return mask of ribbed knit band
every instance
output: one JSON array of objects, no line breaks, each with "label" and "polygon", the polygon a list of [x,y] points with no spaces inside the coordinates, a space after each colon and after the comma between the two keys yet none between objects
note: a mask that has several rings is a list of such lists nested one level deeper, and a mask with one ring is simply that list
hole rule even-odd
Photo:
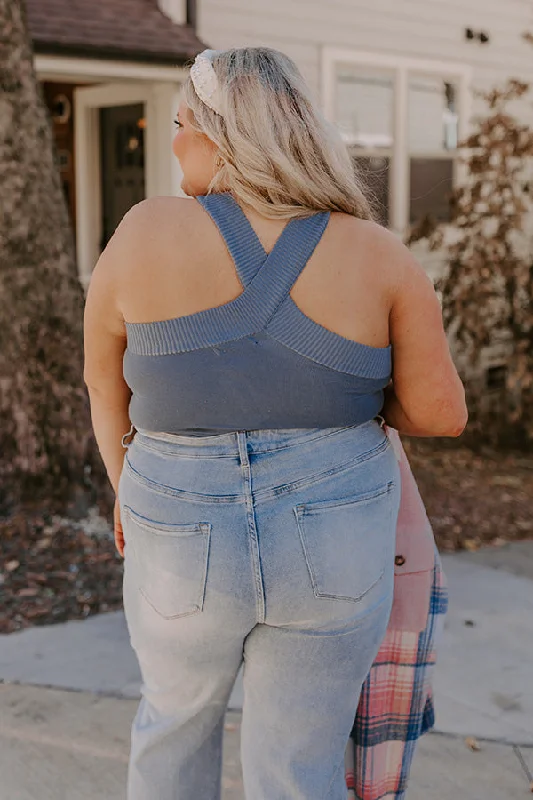
[{"label": "ribbed knit band", "polygon": [[314,251],[326,228],[330,217],[329,212],[320,212],[303,219],[293,219],[285,226],[272,251],[267,255],[245,215],[231,195],[225,193],[198,198],[219,229],[233,258],[245,291],[233,301],[190,315],[146,323],[126,323],[129,350],[139,355],[166,356],[214,346],[265,331],[273,338],[302,355],[334,370],[371,379],[385,378],[391,372],[391,348],[376,348],[354,342],[326,329],[305,315],[290,298],[289,292]]}]

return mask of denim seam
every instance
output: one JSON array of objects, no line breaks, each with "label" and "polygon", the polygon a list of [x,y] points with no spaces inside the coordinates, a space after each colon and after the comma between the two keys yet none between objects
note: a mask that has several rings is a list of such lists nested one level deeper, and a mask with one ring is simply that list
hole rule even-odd
[{"label": "denim seam", "polygon": [[354,504],[367,502],[389,494],[396,485],[396,481],[390,481],[371,491],[365,492],[361,494],[337,499],[312,501],[305,503],[299,504],[295,507],[302,516],[311,515],[322,510],[327,510]]},{"label": "denim seam", "polygon": [[345,755],[344,752],[338,764],[334,771],[327,788],[325,796],[324,795],[324,800],[328,800],[330,796],[330,792],[333,785],[342,768],[344,770],[345,760]]},{"label": "denim seam", "polygon": [[357,620],[356,624],[348,630],[338,631],[307,631],[299,629],[295,629],[279,626],[269,626],[276,627],[276,631],[282,634],[298,633],[303,636],[310,636],[319,638],[324,637],[340,637],[349,635],[355,633],[362,625],[366,623],[371,616],[379,611],[384,604],[390,602],[390,595],[387,594],[382,597],[361,616]]},{"label": "denim seam", "polygon": [[254,493],[254,501],[257,503],[266,501],[305,488],[325,479],[333,476],[353,467],[387,451],[391,447],[389,439],[387,439],[375,448],[357,456],[351,460],[309,477],[303,478],[297,481],[285,484],[280,486],[267,489],[261,489]]},{"label": "denim seam", "polygon": [[157,535],[170,538],[180,538],[180,532],[187,535],[187,533],[196,535],[205,533],[204,528],[211,524],[207,522],[187,523],[170,523],[160,522],[144,516],[134,511],[129,505],[124,505],[123,509],[130,518],[140,527],[145,528]]},{"label": "denim seam", "polygon": [[184,501],[198,503],[198,502],[215,504],[222,503],[244,502],[244,496],[240,495],[221,495],[217,496],[201,494],[179,489],[154,482],[144,476],[135,470],[127,457],[124,460],[124,468],[131,478],[131,479],[157,493],[178,498]]},{"label": "denim seam", "polygon": [[246,436],[238,435],[239,457],[245,492],[244,491],[248,535],[250,543],[250,556],[255,592],[256,618],[257,623],[263,623],[265,619],[265,595],[261,564],[259,540],[255,514],[252,486],[250,461],[247,450]]},{"label": "denim seam", "polygon": [[259,450],[253,450],[252,455],[257,455],[285,450],[311,443],[343,433],[349,430],[352,430],[362,426],[359,423],[354,425],[346,426],[330,430],[326,433],[319,433],[315,435],[298,439],[290,443],[280,445]]},{"label": "denim seam", "polygon": [[[324,479],[331,477],[384,452],[391,446],[388,438],[377,447],[348,461],[322,472],[298,481],[273,488],[260,490],[254,493],[254,504],[278,497],[312,485]],[[126,453],[124,460],[124,468],[133,480],[157,493],[180,498],[181,500],[190,502],[221,503],[245,502],[245,495],[205,495],[175,488],[154,482],[137,472],[131,464]]]},{"label": "denim seam", "polygon": [[[257,455],[285,450],[311,443],[361,427],[361,423],[334,429],[325,433],[319,433],[315,435],[298,439],[291,443],[258,450],[254,449],[252,455]],[[138,445],[143,448],[156,452],[171,455],[178,455],[185,458],[200,459],[234,458],[239,455],[237,447],[234,452],[217,454],[184,454],[178,453],[174,450],[168,450],[162,447],[156,447],[142,440],[148,438],[137,432],[137,437],[143,437],[137,440]],[[189,442],[186,444],[175,443],[180,447],[194,447],[194,444]],[[168,444],[173,444],[163,439],[157,440]],[[215,438],[210,436],[208,437],[197,437],[200,441],[204,438]],[[230,432],[236,434],[242,431]]]},{"label": "denim seam", "polygon": [[[233,453],[211,454],[189,454],[177,452],[172,449],[167,449],[163,447],[156,447],[146,443],[146,441],[138,440],[136,436],[138,446],[144,449],[157,453],[175,456],[180,458],[199,459],[210,459],[212,460],[222,458],[236,458],[238,454],[237,450]],[[192,444],[180,445],[178,444],[179,447],[195,447]],[[166,442],[167,445],[172,443]],[[158,440],[163,442],[164,440]]]}]

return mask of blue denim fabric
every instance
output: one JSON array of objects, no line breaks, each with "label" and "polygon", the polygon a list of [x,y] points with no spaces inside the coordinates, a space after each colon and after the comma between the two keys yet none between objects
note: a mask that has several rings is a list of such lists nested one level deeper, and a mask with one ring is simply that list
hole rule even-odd
[{"label": "blue denim fabric", "polygon": [[142,698],[132,726],[127,800],[215,800],[220,797],[222,732],[225,709],[239,668],[244,661],[244,702],[242,728],[242,763],[246,797],[252,800],[345,800],[344,756],[362,685],[384,637],[392,603],[396,525],[400,492],[398,465],[388,438],[376,420],[356,427],[252,431],[200,437],[138,431],[127,451],[119,486],[119,500],[125,540],[124,607],[131,640],[142,671]]}]

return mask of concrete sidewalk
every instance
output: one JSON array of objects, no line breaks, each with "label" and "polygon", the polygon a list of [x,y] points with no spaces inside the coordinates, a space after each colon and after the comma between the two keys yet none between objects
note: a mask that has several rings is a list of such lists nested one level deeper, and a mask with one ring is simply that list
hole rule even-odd
[{"label": "concrete sidewalk", "polygon": [[[0,800],[125,800],[127,763],[129,748],[129,730],[137,705],[137,700],[29,686],[7,685],[0,689]],[[479,752],[470,751],[461,739],[429,734],[420,741],[407,800],[523,800],[530,796],[526,774],[512,748],[501,744],[485,743]],[[229,712],[226,718],[223,777],[223,800],[240,800],[244,798],[239,757],[240,717],[239,712]],[[522,751],[533,770],[533,749]]]},{"label": "concrete sidewalk", "polygon": [[[444,557],[443,562],[450,586],[451,605],[440,650],[435,683],[437,707],[437,732],[422,739],[415,762],[409,800],[457,800],[507,800],[530,795],[527,768],[533,773],[533,545],[533,541]],[[106,798],[123,797],[130,725],[139,697],[140,675],[121,611],[73,622],[0,636],[0,678],[7,683],[1,690],[0,800]],[[242,798],[238,756],[238,713],[230,712],[226,735],[225,800]],[[495,744],[483,741],[481,752],[471,752],[463,742],[466,735],[495,740]],[[238,680],[229,705],[238,712],[242,702],[242,688]],[[518,755],[510,744],[522,746]],[[525,760],[525,768],[519,761],[520,753]]]}]

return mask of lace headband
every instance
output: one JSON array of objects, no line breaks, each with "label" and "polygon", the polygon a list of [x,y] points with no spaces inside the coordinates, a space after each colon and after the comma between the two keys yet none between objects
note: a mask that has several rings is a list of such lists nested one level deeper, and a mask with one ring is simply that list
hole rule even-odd
[{"label": "lace headband", "polygon": [[191,79],[196,93],[202,102],[222,117],[222,103],[219,90],[219,85],[217,77],[212,65],[212,60],[218,51],[208,49],[197,55],[195,61],[190,70]]}]

